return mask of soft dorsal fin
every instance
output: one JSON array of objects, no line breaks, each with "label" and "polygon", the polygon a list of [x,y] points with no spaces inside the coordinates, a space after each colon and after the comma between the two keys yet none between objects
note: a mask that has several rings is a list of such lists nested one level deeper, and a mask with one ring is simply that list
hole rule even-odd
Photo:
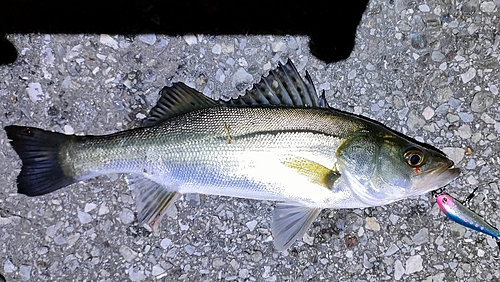
[{"label": "soft dorsal fin", "polygon": [[200,92],[188,86],[181,82],[177,82],[170,86],[164,87],[160,92],[161,96],[156,105],[151,110],[147,118],[143,122],[143,126],[150,126],[159,124],[172,117],[180,115],[194,110],[212,107],[218,105],[217,102],[204,95]]},{"label": "soft dorsal fin", "polygon": [[239,97],[228,101],[218,101],[223,104],[247,106],[270,105],[285,106],[308,107],[328,107],[324,94],[318,98],[318,96],[309,74],[306,70],[305,80],[300,77],[300,75],[290,59],[285,65],[279,64],[275,70],[271,70],[267,76],[263,76],[259,82],[253,85],[252,89],[246,91],[245,95]]}]

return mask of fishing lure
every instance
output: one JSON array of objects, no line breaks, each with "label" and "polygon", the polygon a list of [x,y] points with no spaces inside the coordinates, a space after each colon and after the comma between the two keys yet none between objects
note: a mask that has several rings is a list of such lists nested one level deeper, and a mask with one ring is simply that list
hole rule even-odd
[{"label": "fishing lure", "polygon": [[496,239],[497,243],[500,248],[500,239],[499,241],[500,234],[499,230],[486,221],[478,214],[473,211],[467,207],[468,203],[474,195],[475,190],[471,195],[467,197],[466,201],[462,203],[448,194],[444,193],[441,194],[436,197],[436,201],[440,208],[443,213],[450,219],[461,225],[466,227],[491,236]]}]

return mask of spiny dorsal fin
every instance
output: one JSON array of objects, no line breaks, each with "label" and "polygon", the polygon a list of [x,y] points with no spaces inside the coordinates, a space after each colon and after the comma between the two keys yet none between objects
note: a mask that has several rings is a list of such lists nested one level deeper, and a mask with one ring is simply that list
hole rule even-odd
[{"label": "spiny dorsal fin", "polygon": [[280,62],[277,69],[271,70],[267,76],[262,76],[260,81],[253,85],[252,89],[246,91],[246,94],[237,98],[226,101],[218,101],[223,104],[247,106],[270,105],[306,107],[322,107],[324,108],[328,106],[324,94],[319,98],[317,94],[311,78],[307,70],[305,80],[300,77],[300,75],[290,59],[284,66]]},{"label": "spiny dorsal fin", "polygon": [[159,124],[172,117],[180,115],[194,110],[212,107],[218,105],[217,102],[207,97],[200,92],[188,86],[181,82],[178,82],[169,87],[165,87],[160,91],[161,97],[154,108],[152,108],[147,118],[143,122],[143,126],[151,126]]}]

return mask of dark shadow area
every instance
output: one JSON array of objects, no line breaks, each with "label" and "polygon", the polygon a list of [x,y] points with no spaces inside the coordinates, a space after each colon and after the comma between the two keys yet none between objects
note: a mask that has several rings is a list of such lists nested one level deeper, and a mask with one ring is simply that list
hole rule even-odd
[{"label": "dark shadow area", "polygon": [[[64,0],[0,0],[0,35],[15,33],[53,33],[74,34],[83,33],[132,34],[151,32],[158,34],[181,35],[188,33],[195,33],[219,35],[224,34],[293,34],[310,36],[310,49],[316,57],[328,63],[347,58],[353,49],[356,28],[369,0],[334,1],[320,0],[307,1],[259,0],[183,0]],[[2,41],[0,47],[0,63],[13,62],[18,55],[10,42]]]}]

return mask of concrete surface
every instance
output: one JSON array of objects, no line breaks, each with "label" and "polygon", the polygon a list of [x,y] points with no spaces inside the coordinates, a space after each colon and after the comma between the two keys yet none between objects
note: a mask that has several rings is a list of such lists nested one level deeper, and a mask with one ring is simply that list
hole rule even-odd
[{"label": "concrete surface", "polygon": [[[172,37],[150,34],[131,36],[99,34],[77,35],[11,34],[7,36],[20,53],[14,64],[0,66],[0,125],[28,125],[61,132],[81,134],[103,134],[134,127],[156,102],[159,89],[174,81],[183,81],[215,99],[237,95],[281,61],[291,58],[301,72],[309,71],[318,90],[326,90],[328,100],[334,107],[368,116],[412,137],[440,148],[450,155],[463,170],[462,175],[448,187],[448,193],[462,200],[477,186],[481,188],[471,207],[494,225],[500,227],[499,155],[500,111],[499,87],[500,1],[386,1],[372,0],[358,28],[355,50],[347,60],[327,65],[310,55],[307,38],[299,36],[216,36],[204,35]],[[151,231],[137,226],[134,199],[121,176],[100,177],[36,199],[17,194],[15,182],[21,163],[10,146],[4,132],[0,131],[0,180],[3,184],[0,194],[0,272],[7,281],[383,281],[500,281],[500,253],[493,239],[453,223],[441,214],[431,195],[404,200],[388,206],[359,210],[324,210],[305,237],[282,254],[273,249],[270,225],[272,202],[187,194],[177,205],[176,211],[164,218],[159,229]]]}]

